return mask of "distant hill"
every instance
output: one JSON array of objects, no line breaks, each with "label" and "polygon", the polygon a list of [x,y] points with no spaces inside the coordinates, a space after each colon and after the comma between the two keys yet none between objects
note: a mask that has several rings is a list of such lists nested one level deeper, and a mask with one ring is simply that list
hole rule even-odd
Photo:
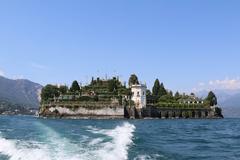
[{"label": "distant hill", "polygon": [[28,108],[38,108],[39,106],[39,94],[42,88],[43,87],[39,84],[32,82],[28,80],[23,79],[15,80],[10,79],[0,76],[0,106],[2,110],[4,107],[13,108],[23,108],[21,107]]},{"label": "distant hill", "polygon": [[220,103],[224,106],[235,107],[239,107],[240,109],[240,93],[236,93],[238,94],[235,94],[229,97]]},{"label": "distant hill", "polygon": [[[214,90],[214,92],[218,98],[218,102],[221,107],[222,107],[224,116],[227,117],[240,117],[240,90]],[[201,97],[205,97],[206,96],[208,92],[206,91],[201,91],[197,93],[196,94]]]},{"label": "distant hill", "polygon": [[236,93],[238,94],[235,94],[230,97],[222,102],[221,103],[222,108],[223,106],[223,111],[227,118],[228,117],[240,117],[240,93]]}]

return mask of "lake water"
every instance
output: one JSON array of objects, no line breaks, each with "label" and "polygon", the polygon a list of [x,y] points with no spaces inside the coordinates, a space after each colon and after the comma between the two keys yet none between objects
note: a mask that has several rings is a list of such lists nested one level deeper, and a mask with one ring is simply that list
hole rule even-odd
[{"label": "lake water", "polygon": [[193,120],[189,119],[185,120],[82,120],[42,119],[26,116],[0,116],[0,160],[92,160],[146,160],[150,159],[169,160],[227,160],[240,160],[240,119],[201,120]]}]

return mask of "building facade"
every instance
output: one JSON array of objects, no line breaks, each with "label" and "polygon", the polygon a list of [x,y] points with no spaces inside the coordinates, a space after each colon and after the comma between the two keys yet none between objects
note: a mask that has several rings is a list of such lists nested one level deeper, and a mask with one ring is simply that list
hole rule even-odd
[{"label": "building facade", "polygon": [[136,108],[139,109],[146,108],[146,102],[147,104],[146,97],[146,92],[147,88],[146,85],[142,84],[138,84],[140,85],[132,85],[131,88],[132,95],[131,100],[134,101],[135,105]]}]

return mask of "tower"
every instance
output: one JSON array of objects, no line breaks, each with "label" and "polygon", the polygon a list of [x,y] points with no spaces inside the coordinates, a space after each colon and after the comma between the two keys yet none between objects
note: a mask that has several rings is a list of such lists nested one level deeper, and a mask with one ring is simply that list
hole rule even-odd
[{"label": "tower", "polygon": [[141,109],[146,107],[146,92],[147,88],[146,85],[140,84],[136,85],[132,85],[131,88],[132,96],[131,100],[134,101],[135,105],[135,106],[137,109]]}]

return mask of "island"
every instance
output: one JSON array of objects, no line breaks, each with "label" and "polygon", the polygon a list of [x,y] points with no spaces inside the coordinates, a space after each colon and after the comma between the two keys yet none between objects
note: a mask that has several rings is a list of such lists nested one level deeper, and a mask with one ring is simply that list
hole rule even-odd
[{"label": "island", "polygon": [[41,96],[41,100],[39,112],[40,117],[71,118],[78,119],[76,118],[87,119],[91,118],[98,119],[115,119],[119,118],[136,119],[146,119],[150,118],[169,119],[185,119],[189,118],[194,119],[204,119],[223,118],[222,112],[221,108],[217,105],[217,97],[211,90],[206,98],[199,98],[194,93],[188,94],[176,92],[174,95],[172,91],[165,88],[163,83],[161,83],[157,78],[151,91],[147,88],[146,84],[140,83],[136,75],[132,74],[129,79],[128,84],[120,81],[118,77],[108,78],[103,79],[99,78],[92,78],[91,82],[87,85],[83,85],[75,80],[70,87],[63,85],[53,85],[49,84],[42,88]]}]

